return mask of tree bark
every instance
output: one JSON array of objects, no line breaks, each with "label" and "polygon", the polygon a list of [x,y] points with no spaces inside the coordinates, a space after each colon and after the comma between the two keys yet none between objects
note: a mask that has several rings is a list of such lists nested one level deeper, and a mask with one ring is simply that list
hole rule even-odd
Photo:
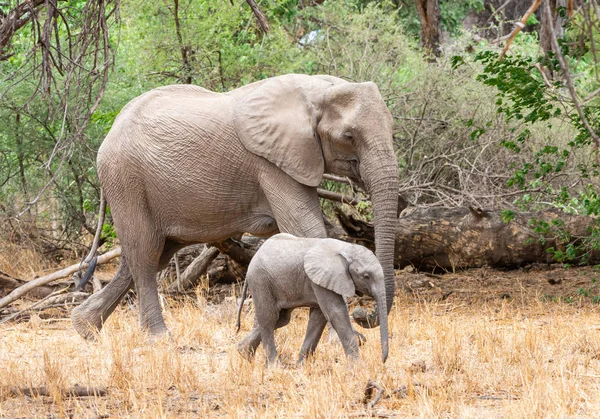
[{"label": "tree bark", "polygon": [[567,7],[568,3],[568,0],[547,0],[549,4],[551,12],[551,21],[549,21],[548,16],[543,12],[541,16],[541,26],[539,35],[540,37],[540,45],[544,53],[547,54],[553,50],[552,45],[552,35],[553,37],[552,28],[554,28],[556,33],[555,35],[560,38],[564,35],[563,24],[563,18],[558,15],[557,7]]},{"label": "tree bark", "polygon": [[441,31],[440,20],[439,0],[415,0],[415,4],[417,9],[421,28],[420,33],[421,45],[427,54],[432,54],[437,57],[441,55],[440,40]]},{"label": "tree bark", "polygon": [[[398,219],[396,230],[396,243],[395,264],[400,268],[411,264],[420,269],[430,270],[437,268],[448,270],[488,266],[492,267],[513,268],[532,263],[550,263],[554,261],[549,249],[564,249],[569,244],[579,244],[582,238],[588,236],[590,225],[597,222],[593,218],[566,214],[556,211],[550,211],[535,213],[517,213],[510,222],[503,222],[501,211],[484,211],[461,207],[452,209],[440,208],[432,208],[415,211]],[[371,248],[373,241],[373,226],[369,223],[355,220],[350,216],[339,220],[349,236]],[[600,263],[600,252],[594,251],[590,256],[588,263]],[[565,232],[570,239],[564,239]],[[553,222],[558,223],[560,227],[554,226]],[[543,235],[535,229],[544,231]]]}]

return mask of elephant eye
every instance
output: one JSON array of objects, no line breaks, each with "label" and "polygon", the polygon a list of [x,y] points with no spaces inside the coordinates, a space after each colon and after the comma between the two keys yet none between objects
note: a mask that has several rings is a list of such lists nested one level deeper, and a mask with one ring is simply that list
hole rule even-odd
[{"label": "elephant eye", "polygon": [[343,137],[348,140],[352,141],[353,139],[354,138],[352,133],[348,131],[346,131],[345,133],[344,131]]}]

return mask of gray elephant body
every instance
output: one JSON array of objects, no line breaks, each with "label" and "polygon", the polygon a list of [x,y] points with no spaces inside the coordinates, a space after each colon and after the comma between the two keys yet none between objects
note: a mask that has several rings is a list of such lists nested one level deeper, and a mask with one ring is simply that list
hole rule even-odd
[{"label": "gray elephant body", "polygon": [[272,364],[278,358],[274,340],[274,330],[284,326],[289,322],[292,310],[299,307],[311,307],[310,316],[305,339],[300,352],[299,363],[315,350],[327,321],[331,322],[341,341],[347,357],[358,358],[358,344],[349,319],[345,297],[354,295],[356,291],[374,297],[380,310],[382,355],[383,363],[388,357],[388,329],[386,311],[386,301],[383,271],[375,255],[368,249],[333,239],[322,239],[300,238],[287,234],[277,234],[265,242],[257,252],[249,265],[241,303],[238,309],[238,331],[240,326],[240,318],[247,287],[252,294],[255,308],[255,327],[239,345],[238,350],[244,355],[250,357],[255,353],[260,338],[267,353],[267,361]]},{"label": "gray elephant body", "polygon": [[[147,218],[166,240],[182,244],[214,241],[246,232],[261,236],[277,232],[277,223],[261,185],[261,176],[280,177],[281,169],[245,149],[240,141],[220,141],[235,136],[232,113],[236,99],[235,95],[214,93],[200,87],[180,85],[155,89],[134,100],[123,109],[122,113],[136,118],[119,118],[98,151],[98,169],[104,192],[114,214],[130,213],[134,204],[139,215]],[[128,227],[118,223],[131,221],[131,217],[116,217],[115,224],[121,240]],[[122,182],[127,179],[128,200],[119,196],[124,190]],[[301,185],[291,179],[281,179],[281,183],[289,182],[302,189]],[[229,156],[226,161],[217,157],[225,154]],[[175,121],[179,132],[173,132]],[[201,135],[206,132],[214,135]]]},{"label": "gray elephant body", "polygon": [[83,337],[92,338],[134,283],[138,294],[141,325],[153,334],[160,334],[166,331],[158,299],[156,272],[163,269],[176,251],[188,244],[221,240],[245,232],[265,237],[280,231],[304,237],[327,237],[316,190],[324,172],[346,176],[366,186],[372,196],[375,215],[377,252],[386,273],[386,290],[393,296],[393,251],[397,202],[397,166],[392,146],[392,119],[374,83],[351,83],[329,76],[285,75],[251,84],[228,93],[215,93],[196,86],[169,86],[153,90],[133,100],[123,108],[98,152],[98,174],[123,249],[120,267],[112,282],[72,312],[73,325]]}]

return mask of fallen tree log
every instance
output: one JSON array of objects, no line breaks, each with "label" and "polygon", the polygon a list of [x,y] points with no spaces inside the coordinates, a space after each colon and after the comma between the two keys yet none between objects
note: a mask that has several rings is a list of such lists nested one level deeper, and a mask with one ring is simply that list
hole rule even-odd
[{"label": "fallen tree log", "polygon": [[[80,262],[53,273],[28,281],[18,288],[14,290],[6,296],[0,299],[0,309],[5,307],[32,290],[38,287],[66,277],[78,271],[80,267]],[[119,247],[99,256],[97,260],[97,264],[103,264],[121,255],[121,248]],[[81,264],[81,269],[84,269],[89,265],[86,263]]]},{"label": "fallen tree log", "polygon": [[[395,264],[401,268],[411,264],[421,270],[440,268],[447,270],[488,266],[492,267],[513,268],[523,266],[530,263],[552,263],[553,259],[550,249],[565,249],[566,245],[580,243],[582,238],[589,235],[590,224],[598,222],[594,218],[567,214],[557,211],[549,211],[533,213],[513,213],[511,221],[505,222],[501,211],[485,211],[462,207],[453,209],[441,208],[418,209],[398,218],[396,229],[396,243]],[[350,216],[338,214],[338,218],[348,237],[372,248],[374,243],[374,229],[372,224],[358,220]],[[600,251],[593,251],[589,256],[588,263],[600,263]]]},{"label": "fallen tree log", "polygon": [[[168,286],[167,291],[171,293],[179,291],[184,291],[193,287],[197,284],[201,276],[208,273],[209,283],[218,283],[216,282],[229,283],[239,281],[244,279],[246,269],[252,258],[261,240],[257,238],[244,237],[242,240],[235,240],[230,238],[222,241],[207,243],[201,252],[185,269],[179,279],[173,282]],[[220,252],[223,256],[218,256]],[[190,254],[186,254],[187,259]]]},{"label": "fallen tree log", "polygon": [[[590,225],[597,222],[595,218],[565,214],[557,211],[548,211],[536,213],[515,213],[510,222],[505,222],[501,211],[485,211],[462,207],[450,209],[444,208],[418,209],[405,213],[397,219],[395,265],[402,268],[410,264],[421,270],[442,269],[448,270],[488,266],[493,267],[512,268],[534,263],[551,263],[553,259],[549,249],[564,249],[567,245],[581,243],[582,238],[588,236]],[[229,239],[218,243],[210,243],[207,252],[197,259],[191,253],[184,258],[195,261],[185,269],[179,281],[168,286],[168,293],[192,287],[201,275],[208,274],[210,283],[238,281],[242,280],[248,264],[262,239],[243,237],[241,241]],[[372,224],[345,214],[338,207],[337,216],[345,234],[331,230],[333,236],[374,248],[374,228]],[[59,271],[24,283],[0,300],[0,310],[35,288],[72,274],[79,269],[79,263]],[[99,256],[98,263],[104,263],[120,255],[122,249],[118,248]],[[592,251],[588,263],[600,263],[600,251]],[[531,221],[537,219],[537,225],[548,228],[536,228]],[[14,284],[15,278],[6,278],[5,282]],[[223,256],[217,257],[219,252],[227,256],[223,264]]]},{"label": "fallen tree log", "polygon": [[[0,271],[0,296],[9,294],[11,292],[15,289],[27,283],[27,281],[9,275],[4,272]],[[57,290],[56,288],[51,286],[41,286],[32,290],[32,296],[35,298],[43,298]]]},{"label": "fallen tree log", "polygon": [[211,246],[207,246],[198,257],[193,260],[191,264],[187,267],[179,279],[171,283],[168,287],[168,291],[171,292],[183,291],[195,286],[200,277],[205,274],[213,260],[219,255],[219,249]]}]

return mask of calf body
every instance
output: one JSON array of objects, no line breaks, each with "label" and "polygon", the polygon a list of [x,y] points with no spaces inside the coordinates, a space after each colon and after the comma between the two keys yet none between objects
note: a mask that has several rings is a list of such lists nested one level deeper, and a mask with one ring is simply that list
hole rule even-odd
[{"label": "calf body", "polygon": [[253,356],[259,344],[263,343],[269,364],[276,361],[277,355],[274,339],[274,330],[289,323],[292,310],[298,307],[311,307],[306,336],[299,355],[299,363],[315,350],[325,327],[329,320],[339,337],[348,358],[358,358],[358,343],[350,322],[345,298],[358,292],[373,296],[380,311],[382,352],[383,362],[388,356],[388,335],[385,293],[382,268],[374,254],[366,248],[332,239],[320,239],[300,238],[287,234],[278,234],[266,241],[253,258],[248,268],[242,299],[238,312],[238,329],[247,286],[252,294],[255,307],[255,327],[239,345],[238,350],[246,356]]}]

